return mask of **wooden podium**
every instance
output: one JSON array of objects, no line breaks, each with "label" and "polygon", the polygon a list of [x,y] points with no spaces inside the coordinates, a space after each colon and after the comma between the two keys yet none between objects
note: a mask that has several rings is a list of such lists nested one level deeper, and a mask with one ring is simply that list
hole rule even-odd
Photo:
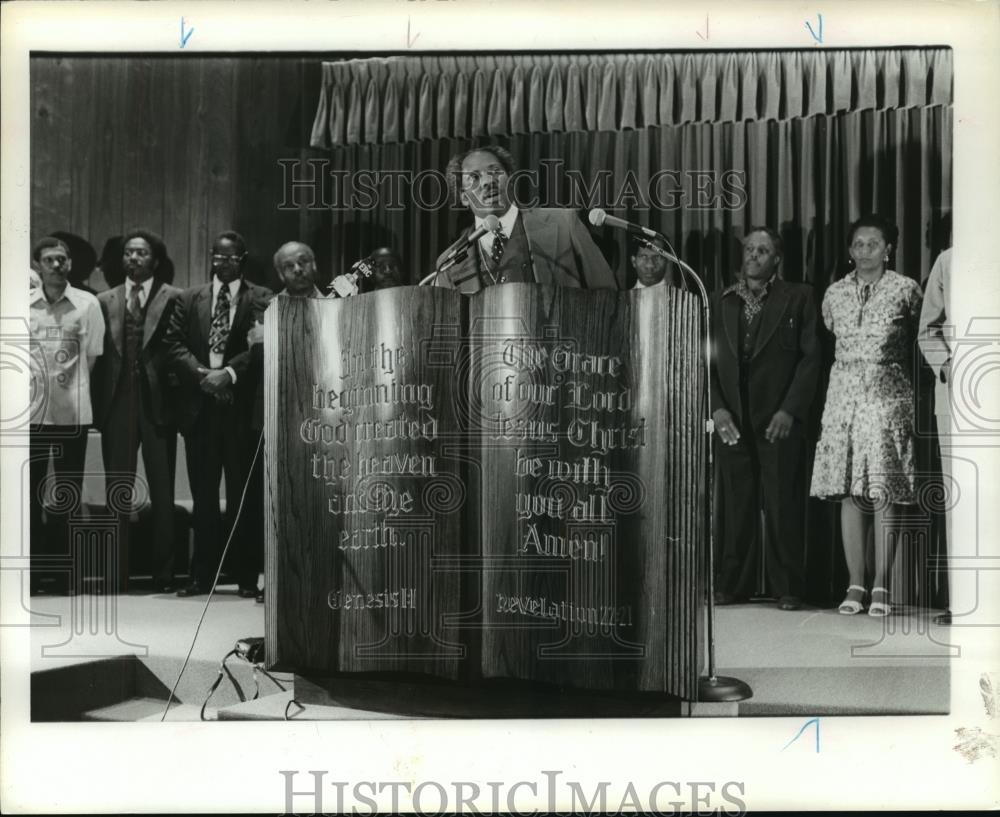
[{"label": "wooden podium", "polygon": [[396,288],[347,299],[274,298],[265,328],[266,648],[269,668],[295,672],[320,689],[336,678],[383,697],[426,684],[445,700],[500,686],[627,698],[656,696],[695,701],[702,662],[706,463],[700,305],[695,295],[664,286],[628,292],[578,290],[526,284],[494,286],[471,298],[440,288]]}]

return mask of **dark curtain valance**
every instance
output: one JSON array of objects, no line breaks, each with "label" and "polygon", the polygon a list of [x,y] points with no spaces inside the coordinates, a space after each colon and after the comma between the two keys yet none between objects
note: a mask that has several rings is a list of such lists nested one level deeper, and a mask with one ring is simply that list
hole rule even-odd
[{"label": "dark curtain valance", "polygon": [[323,63],[322,85],[310,142],[312,147],[403,142],[416,140],[581,131],[615,131],[661,125],[790,119],[849,111],[882,110],[952,103],[952,55],[949,48],[926,49],[723,52],[611,55],[528,55],[392,57]]}]

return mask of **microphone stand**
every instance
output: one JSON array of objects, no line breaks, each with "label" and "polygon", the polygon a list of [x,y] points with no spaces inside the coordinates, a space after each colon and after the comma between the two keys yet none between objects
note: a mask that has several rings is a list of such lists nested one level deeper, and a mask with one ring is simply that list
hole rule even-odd
[{"label": "microphone stand", "polygon": [[710,302],[702,281],[692,268],[679,258],[657,246],[650,240],[639,237],[639,241],[660,256],[677,265],[686,276],[695,283],[702,303],[704,330],[704,342],[703,347],[705,375],[705,430],[708,450],[705,486],[706,491],[707,559],[707,609],[708,675],[699,677],[698,702],[731,702],[749,699],[753,694],[748,684],[736,678],[717,675],[715,649],[714,556],[714,447],[713,443],[714,423],[711,410],[711,312]]},{"label": "microphone stand", "polygon": [[436,269],[418,282],[418,286],[423,286],[429,284],[441,273],[449,269],[456,264],[464,260],[468,254],[469,248],[468,245],[442,263],[440,267]]}]

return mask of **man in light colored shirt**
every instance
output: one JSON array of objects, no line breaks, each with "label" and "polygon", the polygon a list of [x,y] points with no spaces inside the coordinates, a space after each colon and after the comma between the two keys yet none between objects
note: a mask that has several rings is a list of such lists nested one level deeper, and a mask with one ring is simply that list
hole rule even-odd
[{"label": "man in light colored shirt", "polygon": [[[224,545],[235,522],[258,441],[252,425],[255,398],[261,373],[260,357],[251,354],[247,339],[250,328],[261,318],[273,292],[244,280],[242,275],[247,255],[244,238],[234,231],[224,231],[217,236],[211,252],[212,281],[186,290],[177,297],[166,336],[167,354],[181,382],[178,400],[178,427],[184,437],[189,480],[193,496],[195,543],[189,584],[177,592],[180,597],[199,595],[211,589]],[[262,533],[241,516],[231,547],[240,563]],[[238,579],[241,597],[256,597],[256,575],[252,582],[241,574]],[[225,472],[227,522],[224,527],[219,502],[220,481]],[[247,496],[247,502],[260,502],[260,497]]]},{"label": "man in light colored shirt", "polygon": [[[72,566],[68,519],[80,506],[88,429],[93,419],[90,391],[90,374],[103,348],[105,325],[96,297],[67,283],[72,264],[67,246],[60,239],[45,237],[34,246],[32,256],[42,284],[31,290],[29,309],[33,413],[30,434],[29,492],[32,566],[31,591],[35,593],[50,589],[56,592],[74,591],[80,586]],[[43,495],[52,495],[46,514],[47,524],[43,527]],[[50,458],[52,462],[52,482],[45,484]]]},{"label": "man in light colored shirt", "polygon": [[[951,374],[952,350],[948,338],[948,328],[950,308],[950,272],[952,251],[950,247],[940,254],[933,265],[924,287],[924,295],[919,322],[918,342],[922,353],[935,375],[934,407],[941,457],[942,475],[945,481],[944,492],[946,496],[953,495],[952,457],[950,449],[951,419]],[[952,536],[952,508],[944,512],[945,521],[946,547],[954,554],[954,542]],[[949,608],[934,618],[935,623],[946,625],[952,623],[951,603],[948,599]],[[956,579],[976,575],[967,571],[956,571],[948,585],[953,585]]]},{"label": "man in light colored shirt", "polygon": [[117,585],[119,593],[127,590],[129,574],[130,510],[121,500],[123,486],[133,486],[136,476],[138,448],[142,450],[152,521],[152,540],[141,544],[149,552],[154,591],[170,592],[174,573],[174,493],[177,431],[174,416],[177,376],[169,368],[164,340],[175,298],[181,292],[159,278],[167,253],[162,238],[147,230],[134,230],[124,235],[122,263],[126,274],[124,283],[97,295],[107,328],[103,354],[93,372],[94,425],[101,430],[108,510],[118,516]]}]

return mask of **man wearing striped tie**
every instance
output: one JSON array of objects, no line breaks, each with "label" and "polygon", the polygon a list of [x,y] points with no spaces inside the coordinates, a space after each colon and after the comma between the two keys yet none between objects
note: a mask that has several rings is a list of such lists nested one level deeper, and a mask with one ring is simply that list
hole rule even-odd
[{"label": "man wearing striped tie", "polygon": [[[225,541],[236,517],[257,442],[251,430],[254,397],[261,372],[259,357],[251,356],[247,342],[248,330],[261,318],[272,295],[270,290],[245,281],[242,274],[247,254],[244,240],[237,232],[220,232],[213,245],[211,259],[212,275],[211,282],[184,291],[177,299],[167,336],[168,353],[183,385],[178,411],[178,425],[184,437],[189,479],[194,503],[194,525],[195,541],[189,584],[177,592],[180,597],[199,595],[211,589]],[[239,555],[252,549],[261,532],[241,523],[235,532],[231,546]],[[219,501],[220,479],[225,472],[227,524],[223,527]],[[256,594],[256,587],[240,586],[240,595],[252,599]],[[261,498],[248,496],[246,502],[259,502]]]},{"label": "man wearing striped tie", "polygon": [[[473,294],[489,286],[507,283],[536,283],[588,289],[624,289],[623,281],[618,281],[575,211],[561,208],[520,208],[512,201],[510,183],[515,171],[512,155],[499,146],[488,146],[455,155],[449,162],[445,175],[454,197],[471,210],[477,231],[491,215],[500,225],[481,236],[459,261],[437,275],[434,285],[458,290],[464,294]],[[474,228],[468,228],[437,260],[438,269],[465,248]]]}]

